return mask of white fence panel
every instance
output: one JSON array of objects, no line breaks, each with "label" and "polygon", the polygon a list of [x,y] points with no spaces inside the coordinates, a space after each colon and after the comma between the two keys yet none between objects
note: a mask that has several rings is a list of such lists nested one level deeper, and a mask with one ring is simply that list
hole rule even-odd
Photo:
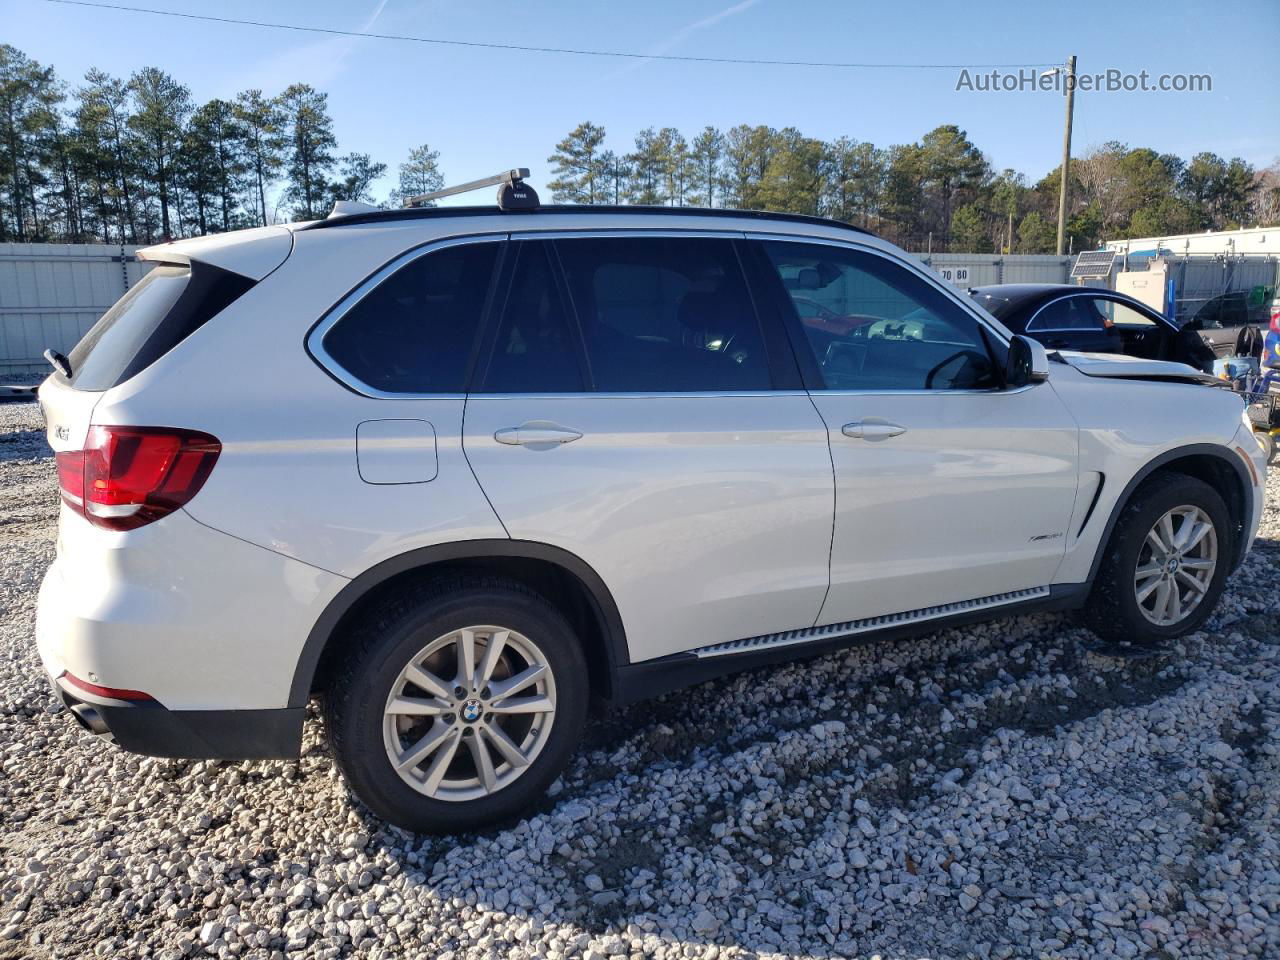
[{"label": "white fence panel", "polygon": [[946,280],[964,289],[1002,283],[1067,283],[1074,258],[1069,256],[1015,254],[1010,255],[949,253],[915,254]]},{"label": "white fence panel", "polygon": [[25,382],[42,376],[48,369],[41,355],[47,347],[67,353],[94,322],[150,268],[133,257],[137,247],[93,244],[8,244],[0,244],[0,381]]}]

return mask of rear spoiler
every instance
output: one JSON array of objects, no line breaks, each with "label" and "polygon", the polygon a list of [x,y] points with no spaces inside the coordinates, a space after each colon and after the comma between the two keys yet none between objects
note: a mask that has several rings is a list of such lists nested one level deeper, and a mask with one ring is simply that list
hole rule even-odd
[{"label": "rear spoiler", "polygon": [[169,264],[188,265],[195,259],[257,282],[261,280],[282,264],[292,251],[293,239],[292,232],[281,226],[269,226],[176,241],[144,248],[136,252],[137,259]]}]

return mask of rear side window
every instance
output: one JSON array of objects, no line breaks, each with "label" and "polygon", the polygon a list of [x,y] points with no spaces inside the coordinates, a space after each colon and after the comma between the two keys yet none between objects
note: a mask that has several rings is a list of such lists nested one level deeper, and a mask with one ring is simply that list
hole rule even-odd
[{"label": "rear side window", "polygon": [[192,265],[158,265],[103,315],[78,343],[67,358],[71,368],[70,386],[84,391],[102,391],[126,381],[148,367],[255,285],[251,279],[198,261]]},{"label": "rear side window", "polygon": [[557,240],[556,245],[583,336],[594,389],[601,392],[707,392],[771,390],[772,384],[761,330],[734,250],[730,241],[706,238],[627,237]]},{"label": "rear side window", "polygon": [[584,385],[579,360],[578,342],[549,257],[549,244],[541,241],[523,241],[515,245],[515,266],[488,368],[481,390],[490,393],[562,393],[583,391]]},{"label": "rear side window", "polygon": [[1100,302],[1091,298],[1073,296],[1060,299],[1041,309],[1028,326],[1028,333],[1058,331],[1102,332],[1106,325],[1104,316],[1097,308],[1096,304]]},{"label": "rear side window", "polygon": [[463,393],[500,243],[482,242],[447,247],[418,257],[386,278],[342,315],[322,337],[323,351],[357,381],[382,392],[420,394]]}]

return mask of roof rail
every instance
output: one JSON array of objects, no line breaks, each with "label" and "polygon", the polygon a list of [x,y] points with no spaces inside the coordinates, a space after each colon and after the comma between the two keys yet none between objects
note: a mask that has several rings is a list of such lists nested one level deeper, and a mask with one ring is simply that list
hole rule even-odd
[{"label": "roof rail", "polygon": [[[693,207],[671,207],[636,205],[553,205],[539,207],[539,217],[554,214],[618,215],[659,215],[671,217],[701,217],[799,223],[840,229],[866,236],[875,236],[874,232],[845,222],[815,216],[767,211]],[[392,209],[313,222],[299,228],[303,230],[321,229],[363,224],[443,218],[500,216],[507,211],[491,206],[458,206],[439,208]]]},{"label": "roof rail", "polygon": [[410,197],[404,201],[404,208],[416,208],[424,206],[437,199],[457,195],[490,186],[498,185],[497,204],[501,210],[533,210],[539,207],[539,198],[534,190],[523,182],[529,175],[529,168],[513,168],[500,174]]}]

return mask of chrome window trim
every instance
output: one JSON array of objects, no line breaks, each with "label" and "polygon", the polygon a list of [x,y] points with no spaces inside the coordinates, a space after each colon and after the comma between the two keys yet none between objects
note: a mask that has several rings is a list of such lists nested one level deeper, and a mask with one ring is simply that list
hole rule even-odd
[{"label": "chrome window trim", "polygon": [[373,387],[353,375],[325,350],[323,343],[324,336],[345,317],[347,313],[387,278],[409,263],[445,248],[467,244],[505,242],[510,234],[503,232],[449,237],[415,247],[399,255],[374,272],[330,308],[310,330],[305,339],[305,347],[316,363],[337,380],[357,394],[375,399],[408,400],[463,400],[467,395],[461,392],[449,393],[420,393],[384,391]]},{"label": "chrome window trim", "polygon": [[589,229],[573,228],[463,235],[433,241],[406,251],[377,270],[335,304],[309,332],[305,341],[307,350],[324,370],[357,394],[374,399],[401,400],[534,399],[604,398],[613,399],[802,396],[899,396],[1014,395],[1037,385],[1031,384],[1010,390],[1001,388],[950,390],[858,390],[836,389],[792,390],[637,392],[482,393],[418,393],[381,391],[356,378],[323,348],[323,336],[380,283],[404,265],[441,249],[464,244],[526,240],[633,237],[771,240],[822,245],[872,254],[903,267],[940,291],[1006,347],[1013,335],[984,313],[967,298],[935,279],[924,265],[867,243],[801,234],[784,234],[747,230],[683,230],[625,227]]},{"label": "chrome window trim", "polygon": [[[1091,297],[1121,304],[1134,309],[1146,306],[1137,301],[1131,301],[1127,298],[1112,291],[1091,288],[1090,290],[1074,291],[1057,295],[1037,308],[1028,320],[1025,329],[1029,335],[1033,333],[1080,333],[1094,332],[1094,328],[1046,328],[1033,331],[1032,325],[1041,312],[1067,299],[1077,297]],[[1176,330],[1161,314],[1161,322],[1152,322],[1153,326],[1158,328],[1162,326]]]}]

